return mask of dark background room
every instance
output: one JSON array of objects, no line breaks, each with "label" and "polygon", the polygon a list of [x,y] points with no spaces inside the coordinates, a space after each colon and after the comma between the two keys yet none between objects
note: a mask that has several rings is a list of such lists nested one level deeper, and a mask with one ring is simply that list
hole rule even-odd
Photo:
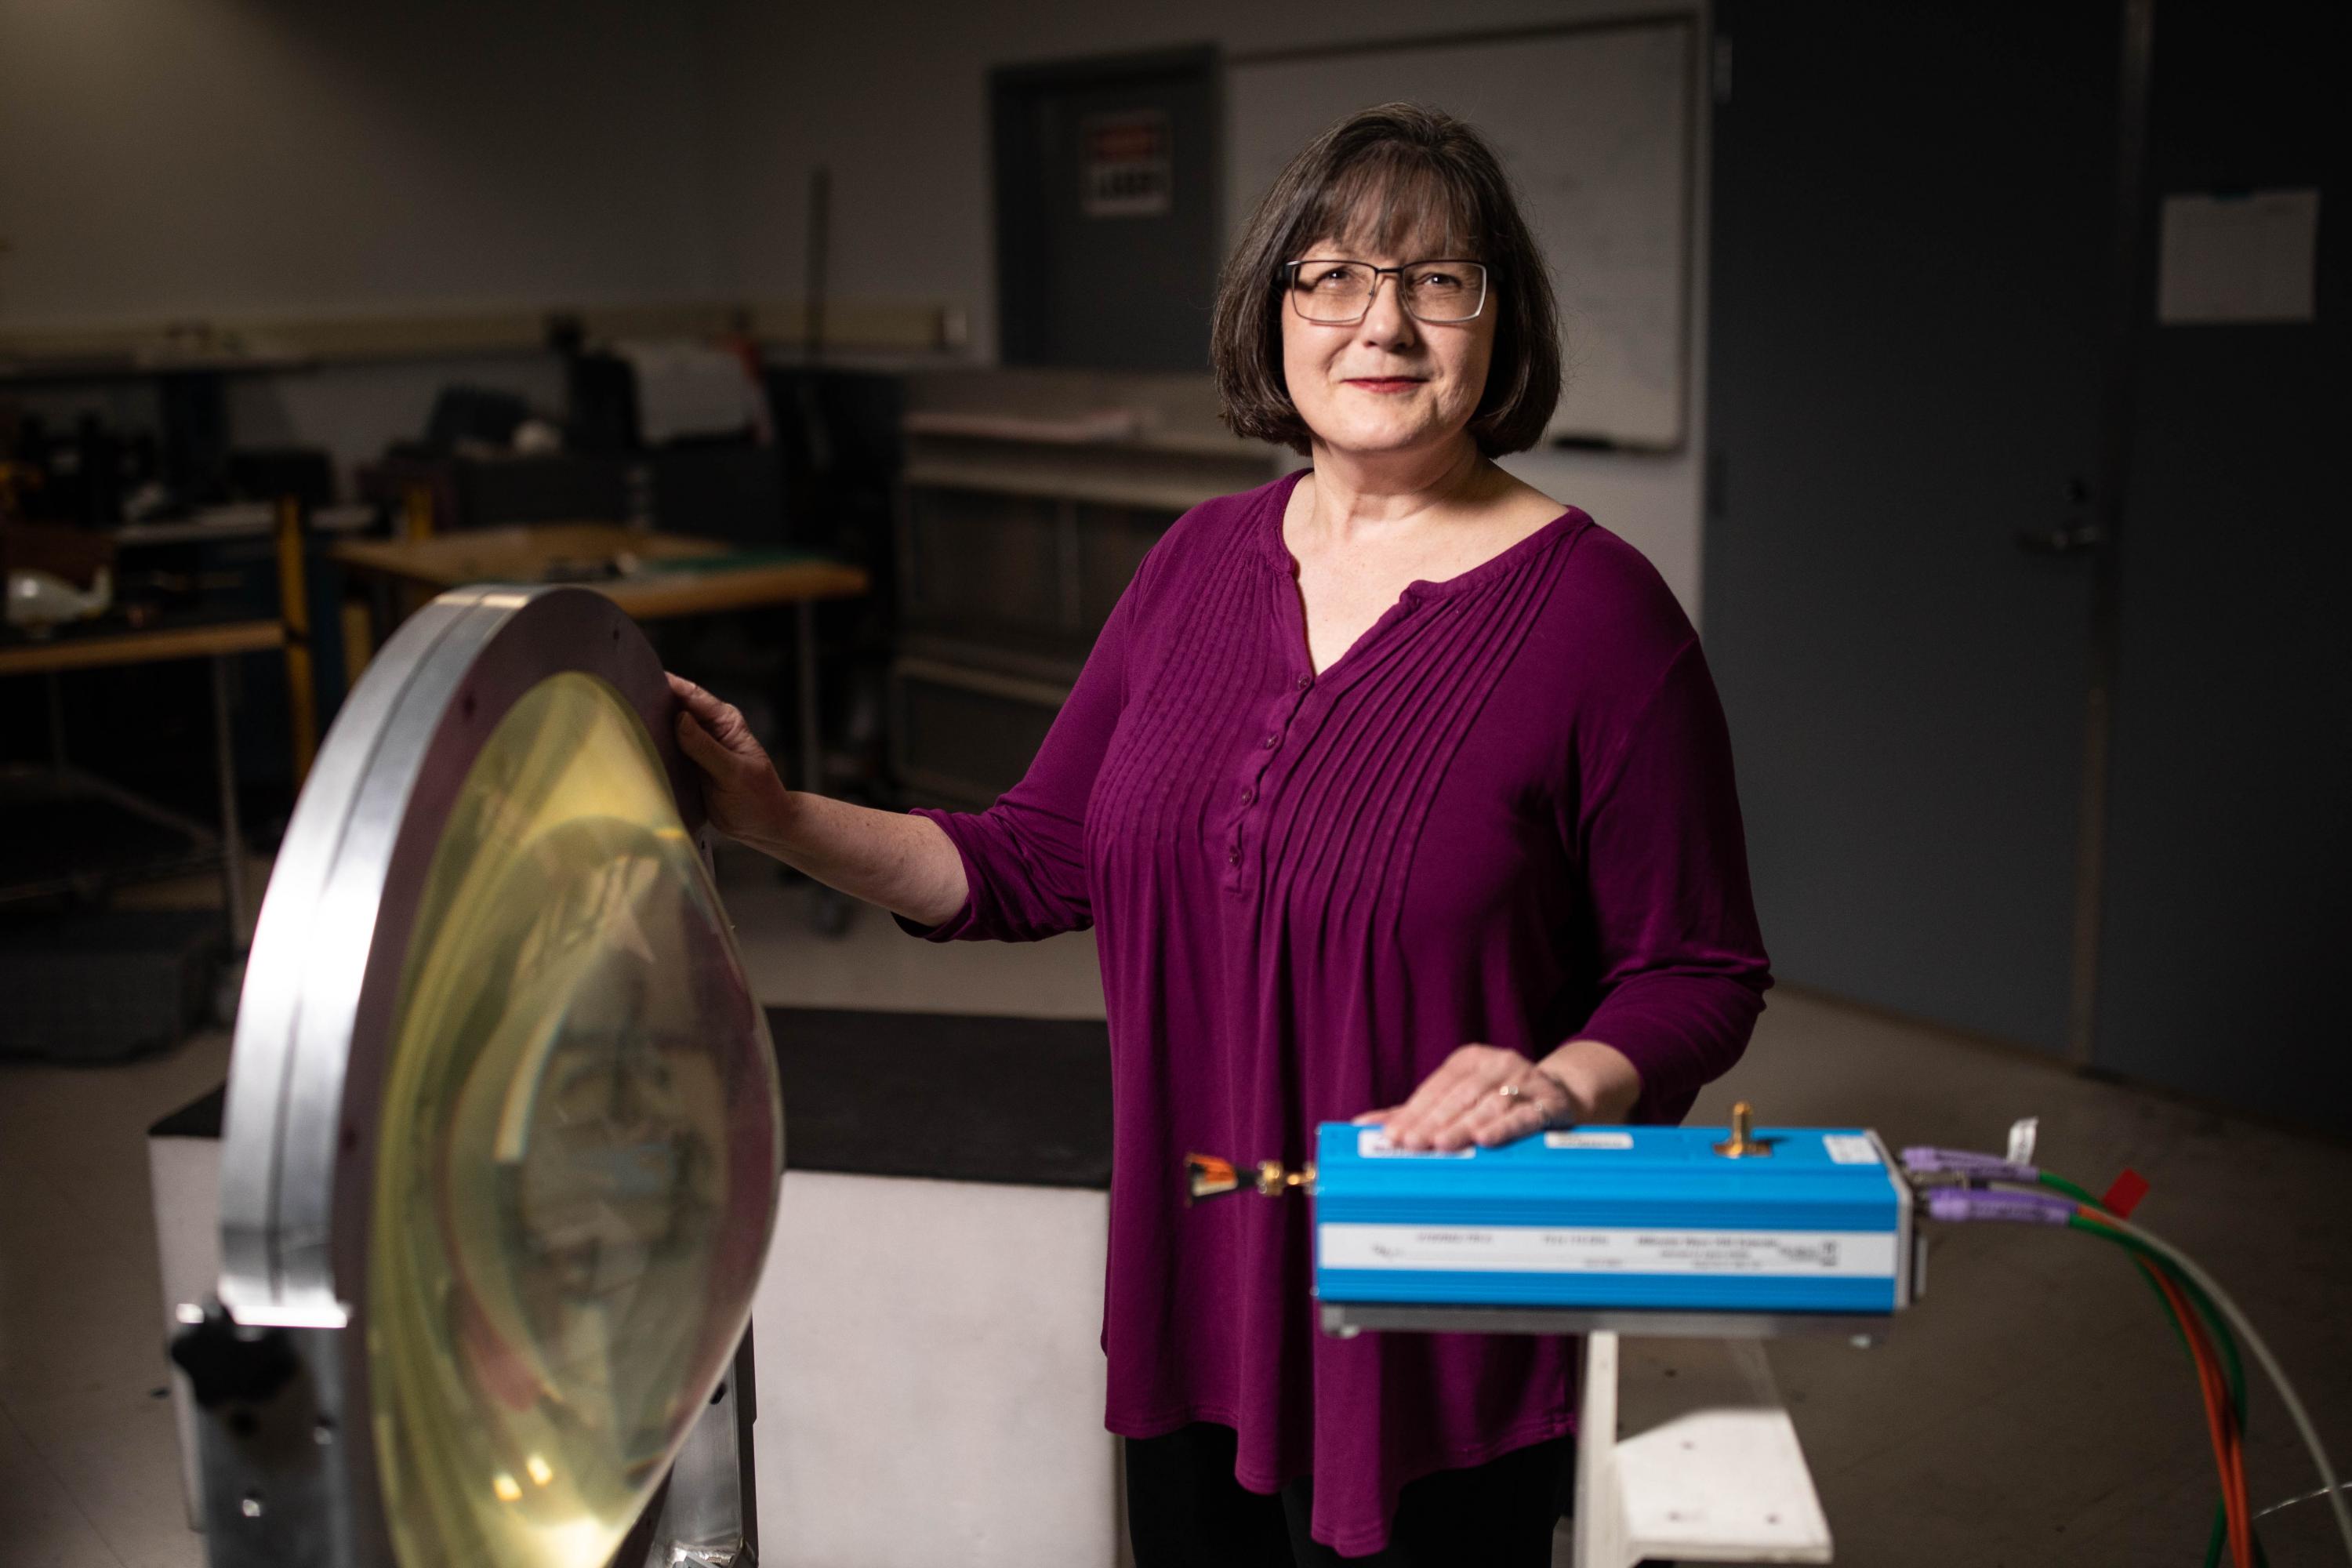
[{"label": "dark background room", "polygon": [[[1340,494],[1343,447],[1297,398],[1318,456],[1235,433],[1211,350],[1229,258],[1302,148],[1372,105],[1418,104],[1468,123],[1505,173],[1558,301],[1563,390],[1530,447],[1475,458],[1491,490],[1581,510],[1702,653],[1735,768],[1717,767],[1772,986],[1690,1102],[1591,1097],[1539,1063],[1496,1090],[1567,1163],[1613,1145],[1569,1123],[1652,1122],[1722,1177],[1691,1224],[1745,1232],[1857,1159],[1879,1175],[1891,1303],[1462,1294],[1351,1316],[1334,1232],[1282,1319],[1314,1367],[1465,1332],[1566,1348],[1576,1434],[1539,1500],[1555,1563],[2320,1564],[2352,1552],[2352,582],[2340,157],[2346,7],[2202,0],[1491,0],[1315,7],[1097,0],[350,5],[310,0],[5,0],[0,33],[0,1568],[751,1563],[803,1568],[1187,1563],[1146,1541],[1119,1340],[1190,1300],[1118,1306],[1141,1189],[1181,1226],[1284,1225],[1300,1270],[1352,1178],[1315,1151],[1134,1131],[1181,1068],[1137,1056],[1139,934],[1089,858],[1097,917],[1014,910],[972,837],[1118,701],[1112,758],[1150,715],[1137,660],[1217,497]],[[1436,588],[1416,579],[1284,685],[1206,896],[1137,871],[1178,923],[1255,894],[1251,805],[1294,765],[1292,734]],[[878,847],[929,844],[954,890],[926,904],[897,848],[862,870],[742,828],[697,741],[730,710],[786,789]],[[650,1107],[582,1110],[532,1058],[622,1016],[670,1041]],[[1395,250],[1360,317],[1415,344],[1465,326]],[[725,1232],[644,1217],[659,1117],[730,1141],[660,1166]],[[1367,939],[1423,1001],[1470,959],[1414,946],[1428,909]],[[1204,714],[1231,682],[1202,612],[1159,674]],[[1409,781],[1471,766],[1403,720],[1364,753]],[[1373,835],[1384,789],[1370,765],[1334,783],[1316,832]],[[1425,1165],[1432,1215],[1470,1226],[1480,1151]],[[1042,790],[989,845],[1047,882]],[[609,1287],[693,1330],[591,1328],[583,1300]],[[451,1183],[431,1152],[473,1127],[502,1182]],[[405,1352],[388,1280],[449,1271]],[[1357,1557],[1318,1463],[1312,1561]],[[1640,808],[1696,842],[1704,814],[1665,785]],[[1544,732],[1540,702],[1464,719],[1484,735]],[[1501,1562],[1466,1545],[1408,1552],[1405,1524],[1378,1563]],[[708,689],[681,736],[664,668]],[[1358,330],[1302,313],[1274,345]],[[1263,292],[1306,300],[1297,249]],[[1558,930],[1610,929],[1573,891]]]}]

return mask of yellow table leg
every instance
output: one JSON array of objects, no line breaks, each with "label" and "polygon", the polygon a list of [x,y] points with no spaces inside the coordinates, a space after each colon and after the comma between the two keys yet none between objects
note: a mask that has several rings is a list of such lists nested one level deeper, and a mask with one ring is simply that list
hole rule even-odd
[{"label": "yellow table leg", "polygon": [[315,757],[318,743],[315,678],[304,554],[304,531],[300,504],[289,496],[278,501],[276,540],[285,645],[295,784],[298,793]]}]

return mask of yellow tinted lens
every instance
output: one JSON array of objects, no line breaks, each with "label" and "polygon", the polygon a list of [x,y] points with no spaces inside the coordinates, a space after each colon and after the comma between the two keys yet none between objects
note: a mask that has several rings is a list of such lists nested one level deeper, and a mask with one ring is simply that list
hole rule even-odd
[{"label": "yellow tinted lens", "polygon": [[404,1566],[603,1564],[640,1512],[734,1348],[765,1250],[782,1156],[781,1114],[771,1048],[698,850],[680,823],[660,763],[634,710],[590,676],[564,673],[534,687],[500,722],[462,785],[428,874],[403,981],[386,1080],[369,1273],[368,1356],[384,1509]]}]

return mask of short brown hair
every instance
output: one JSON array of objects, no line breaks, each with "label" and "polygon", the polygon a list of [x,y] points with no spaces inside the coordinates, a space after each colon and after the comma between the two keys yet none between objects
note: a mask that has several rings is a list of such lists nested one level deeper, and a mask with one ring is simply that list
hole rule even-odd
[{"label": "short brown hair", "polygon": [[1282,268],[1300,247],[1323,238],[1402,254],[1480,260],[1488,266],[1488,306],[1498,313],[1487,384],[1467,429],[1481,452],[1491,458],[1526,449],[1538,442],[1559,399],[1561,375],[1556,306],[1547,265],[1519,211],[1510,183],[1487,142],[1467,122],[1411,103],[1389,103],[1357,112],[1329,128],[1296,156],[1265,195],[1223,268],[1213,319],[1212,358],[1225,423],[1239,435],[1310,450],[1309,433],[1288,394],[1283,374],[1280,322]]}]

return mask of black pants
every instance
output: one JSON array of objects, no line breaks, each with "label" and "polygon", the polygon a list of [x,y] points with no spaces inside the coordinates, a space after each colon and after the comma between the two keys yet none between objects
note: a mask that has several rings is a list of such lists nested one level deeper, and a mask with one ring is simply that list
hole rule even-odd
[{"label": "black pants", "polygon": [[1201,1422],[1164,1436],[1124,1442],[1129,1528],[1138,1568],[1549,1568],[1553,1529],[1562,1511],[1571,1472],[1572,1439],[1563,1437],[1509,1453],[1476,1468],[1436,1472],[1406,1484],[1401,1495],[1388,1548],[1370,1557],[1345,1557],[1309,1538],[1312,1480],[1296,1479],[1273,1497],[1251,1492],[1234,1478],[1237,1437],[1229,1427]]}]

